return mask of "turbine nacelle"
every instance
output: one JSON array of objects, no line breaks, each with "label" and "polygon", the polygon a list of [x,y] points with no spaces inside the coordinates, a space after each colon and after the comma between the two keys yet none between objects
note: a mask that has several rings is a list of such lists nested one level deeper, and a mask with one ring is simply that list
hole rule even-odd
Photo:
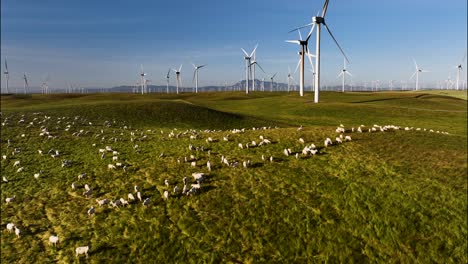
[{"label": "turbine nacelle", "polygon": [[312,19],[313,23],[318,24],[325,24],[325,19],[322,17],[314,16]]}]

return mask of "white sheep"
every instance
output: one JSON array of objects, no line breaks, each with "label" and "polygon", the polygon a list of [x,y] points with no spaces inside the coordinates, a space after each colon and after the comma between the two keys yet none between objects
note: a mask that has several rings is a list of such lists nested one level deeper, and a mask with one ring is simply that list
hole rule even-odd
[{"label": "white sheep", "polygon": [[2,177],[3,182],[8,182],[7,178],[4,176],[3,175],[3,179]]},{"label": "white sheep", "polygon": [[74,181],[71,185],[71,187],[74,191],[76,187]]},{"label": "white sheep", "polygon": [[115,151],[113,151],[113,155],[115,156],[119,155],[119,152]]},{"label": "white sheep", "polygon": [[147,207],[149,205],[150,199],[151,198],[147,198],[143,201],[143,205]]},{"label": "white sheep", "polygon": [[179,189],[180,188],[176,185],[173,190],[173,193],[176,194],[178,193]]},{"label": "white sheep", "polygon": [[305,142],[303,138],[299,138],[299,142],[302,144],[306,143]]},{"label": "white sheep", "polygon": [[136,194],[139,190],[139,187],[136,185],[134,185],[134,191]]},{"label": "white sheep", "polygon": [[199,183],[204,181],[205,179],[205,174],[203,173],[192,173],[192,175],[197,182]]},{"label": "white sheep", "polygon": [[118,156],[113,156],[112,160],[115,161],[119,160],[118,159]]},{"label": "white sheep", "polygon": [[337,143],[342,143],[342,141],[340,137],[336,137],[336,139],[335,139]]},{"label": "white sheep", "polygon": [[86,191],[90,191],[90,188],[88,184],[85,184],[84,187]]},{"label": "white sheep", "polygon": [[91,207],[87,212],[88,215],[90,216],[94,214],[95,213],[95,209],[94,206],[91,206]]},{"label": "white sheep", "polygon": [[201,184],[199,183],[197,184],[191,184],[191,187],[194,189],[201,189]]},{"label": "white sheep", "polygon": [[141,203],[142,200],[141,193],[139,192],[137,192],[137,197]]},{"label": "white sheep", "polygon": [[15,226],[13,223],[8,223],[6,227],[8,232],[10,233],[14,231],[13,230]]},{"label": "white sheep", "polygon": [[116,169],[116,166],[112,164],[108,164],[108,169],[110,170],[113,169],[111,170]]},{"label": "white sheep", "polygon": [[54,246],[58,246],[57,245],[59,241],[59,239],[58,235],[56,236],[51,235],[49,238],[49,245],[53,244]]},{"label": "white sheep", "polygon": [[351,136],[345,136],[345,141],[351,141],[351,139],[352,141]]},{"label": "white sheep", "polygon": [[196,167],[196,161],[192,161],[194,162],[191,162],[191,167]]},{"label": "white sheep", "polygon": [[272,163],[274,159],[273,156],[270,156],[269,161],[270,159],[271,164]]},{"label": "white sheep", "polygon": [[78,180],[84,179],[87,175],[87,173],[83,173],[78,175]]},{"label": "white sheep", "polygon": [[168,199],[169,195],[168,191],[164,191],[163,195],[164,199]]},{"label": "white sheep", "polygon": [[211,171],[211,165],[210,161],[207,161],[207,167],[208,171]]},{"label": "white sheep", "polygon": [[130,201],[134,201],[135,199],[134,195],[132,193],[128,193],[128,198]]},{"label": "white sheep", "polygon": [[169,182],[166,178],[165,181],[164,181],[166,186],[169,187]]},{"label": "white sheep", "polygon": [[243,147],[242,143],[239,143],[238,146],[240,149],[243,149]]},{"label": "white sheep", "polygon": [[91,196],[92,191],[90,190],[86,190],[88,191],[83,192],[83,195],[87,198],[89,198],[90,194]]},{"label": "white sheep", "polygon": [[121,201],[122,206],[129,205],[129,202],[123,198],[120,198],[120,203]]},{"label": "white sheep", "polygon": [[89,246],[81,246],[83,247],[78,247],[75,249],[76,255],[77,258],[80,254],[81,255],[85,254],[87,258],[88,256]]},{"label": "white sheep", "polygon": [[15,226],[14,227],[16,236],[19,238],[20,238],[21,232],[21,230]]},{"label": "white sheep", "polygon": [[7,197],[5,200],[5,201],[7,204],[13,202],[15,200],[16,196],[12,196],[14,197]]},{"label": "white sheep", "polygon": [[109,200],[107,199],[101,199],[103,200],[96,199],[96,203],[97,202],[99,206],[102,206],[109,203]]},{"label": "white sheep", "polygon": [[16,167],[20,165],[20,161],[15,161],[13,167]]},{"label": "white sheep", "polygon": [[285,155],[285,156],[289,156],[289,153],[287,149],[284,149],[283,152]]}]

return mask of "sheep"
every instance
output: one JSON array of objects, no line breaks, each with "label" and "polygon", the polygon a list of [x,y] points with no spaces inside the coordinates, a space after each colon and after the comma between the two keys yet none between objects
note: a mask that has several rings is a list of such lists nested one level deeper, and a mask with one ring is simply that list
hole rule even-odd
[{"label": "sheep", "polygon": [[78,247],[75,249],[76,255],[76,257],[80,257],[78,256],[81,255],[85,254],[87,259],[88,256],[89,246],[81,246],[83,247]]},{"label": "sheep", "polygon": [[87,173],[83,173],[78,175],[78,180],[84,179],[87,175]]},{"label": "sheep", "polygon": [[13,167],[16,167],[20,165],[20,161],[18,160],[19,161],[15,161]]},{"label": "sheep", "polygon": [[137,197],[141,203],[142,199],[141,194],[138,190],[137,195]]},{"label": "sheep", "polygon": [[283,154],[284,152],[285,156],[289,156],[289,153],[287,149],[284,149]]},{"label": "sheep", "polygon": [[74,181],[71,185],[71,187],[74,191],[76,187]]},{"label": "sheep", "polygon": [[87,212],[88,215],[90,216],[94,214],[95,213],[95,209],[94,206],[91,206],[91,207]]},{"label": "sheep", "polygon": [[179,187],[176,185],[173,190],[174,195],[176,195],[179,191]]},{"label": "sheep", "polygon": [[13,202],[16,198],[15,194],[13,197],[7,197],[5,200],[5,201],[7,204]]},{"label": "sheep", "polygon": [[134,201],[135,199],[134,195],[132,193],[128,193],[128,198],[130,201]]},{"label": "sheep", "polygon": [[115,151],[113,151],[113,155],[115,156],[119,155],[119,152]]},{"label": "sheep", "polygon": [[359,128],[357,129],[358,133],[362,133],[362,131],[361,127],[357,127]]},{"label": "sheep", "polygon": [[129,205],[129,202],[126,200],[122,198],[119,199],[122,205],[122,206]]},{"label": "sheep", "polygon": [[211,165],[210,161],[207,161],[207,167],[208,171],[211,171]]},{"label": "sheep", "polygon": [[16,236],[19,238],[20,238],[21,232],[21,230],[15,226],[14,227]]},{"label": "sheep", "polygon": [[169,187],[169,182],[166,178],[164,182],[167,187]]},{"label": "sheep", "polygon": [[149,206],[150,198],[146,198],[143,202],[143,204],[145,207]]},{"label": "sheep", "polygon": [[112,160],[115,161],[119,160],[118,159],[118,156],[113,156]]},{"label": "sheep", "polygon": [[108,164],[108,169],[110,170],[113,169],[111,170],[116,169],[116,166],[112,164]]},{"label": "sheep", "polygon": [[86,190],[88,191],[83,192],[83,195],[87,198],[89,198],[90,194],[91,196],[92,191],[90,190]]},{"label": "sheep", "polygon": [[306,143],[305,142],[303,138],[299,138],[299,142],[302,144]]},{"label": "sheep", "polygon": [[35,179],[38,179],[40,177],[40,173],[35,173],[34,176]]},{"label": "sheep", "polygon": [[186,185],[188,181],[187,177],[184,177],[183,180],[184,185]]},{"label": "sheep", "polygon": [[205,180],[205,176],[204,173],[192,173],[192,175],[197,182],[200,183],[204,181]]},{"label": "sheep", "polygon": [[1,157],[5,160],[8,158],[6,157],[8,156],[4,155]]},{"label": "sheep", "polygon": [[86,191],[90,191],[90,188],[88,184],[85,184],[84,187]]},{"label": "sheep", "polygon": [[114,208],[118,208],[120,204],[121,206],[122,204],[123,203],[119,200],[114,200],[116,201],[110,201],[110,205]]},{"label": "sheep", "polygon": [[342,141],[340,137],[336,137],[336,139],[335,139],[337,143],[342,143]]},{"label": "sheep", "polygon": [[269,161],[270,159],[271,164],[272,163],[274,158],[272,157],[274,156],[270,156]]},{"label": "sheep", "polygon": [[351,136],[345,136],[345,141],[351,141],[351,139],[352,141]]},{"label": "sheep", "polygon": [[2,177],[3,182],[8,182],[7,178],[4,176],[3,175],[3,179]]},{"label": "sheep", "polygon": [[191,162],[191,167],[196,167],[196,161],[192,161],[194,162]]},{"label": "sheep", "polygon": [[15,226],[13,223],[8,223],[6,227],[8,232],[10,233],[14,231],[13,230]]},{"label": "sheep", "polygon": [[106,157],[106,153],[102,153],[100,157],[102,158],[100,159],[104,159]]},{"label": "sheep", "polygon": [[299,159],[299,153],[296,153],[295,155],[296,159]]},{"label": "sheep", "polygon": [[164,199],[166,199],[167,200],[169,196],[169,195],[168,191],[164,191],[163,195]]},{"label": "sheep", "polygon": [[240,149],[243,149],[243,147],[242,143],[239,143],[238,146]]},{"label": "sheep", "polygon": [[332,145],[332,142],[330,138],[326,138],[326,140],[324,142],[324,146],[327,147],[330,145]]},{"label": "sheep", "polygon": [[103,200],[96,199],[96,203],[97,202],[99,206],[102,206],[109,203],[109,200],[107,199],[101,199]]},{"label": "sheep", "polygon": [[139,187],[136,185],[134,185],[134,191],[136,194],[139,190]]},{"label": "sheep", "polygon": [[49,245],[53,244],[55,247],[56,247],[59,241],[59,239],[58,235],[56,236],[51,235],[49,238]]}]

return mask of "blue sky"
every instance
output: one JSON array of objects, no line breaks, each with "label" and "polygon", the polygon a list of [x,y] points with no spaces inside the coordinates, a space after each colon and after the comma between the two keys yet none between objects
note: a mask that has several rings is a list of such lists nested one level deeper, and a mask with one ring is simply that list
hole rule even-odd
[{"label": "blue sky", "polygon": [[[188,0],[171,1],[129,0],[113,1],[3,0],[1,4],[1,61],[7,58],[10,75],[10,87],[22,86],[22,72],[28,73],[30,85],[38,87],[49,73],[52,88],[63,88],[68,82],[85,87],[110,87],[118,85],[131,85],[137,82],[141,63],[153,84],[165,84],[165,75],[169,67],[175,68],[182,64],[183,86],[192,87],[193,69],[190,62],[209,65],[200,70],[200,85],[219,85],[225,82],[234,83],[244,78],[244,60],[240,47],[250,51],[258,43],[257,60],[269,75],[278,72],[277,81],[286,82],[288,66],[294,70],[297,63],[299,47],[284,41],[298,38],[297,33],[287,33],[291,29],[311,21],[311,17],[321,10],[324,0],[293,0],[289,1],[269,0],[241,0],[231,1],[209,0],[192,1]],[[456,74],[455,68],[467,51],[467,0],[440,1],[436,0],[394,0],[390,1],[360,0],[351,1],[331,0],[326,19],[327,23],[350,59],[349,71],[355,76],[351,80],[356,84],[366,81],[379,80],[385,83],[391,80],[408,80],[414,71],[413,56],[422,68],[431,72],[421,76],[423,85],[434,84]],[[342,56],[326,32],[322,30],[322,82],[330,85],[339,84],[341,80],[336,78],[343,64]],[[257,78],[269,77],[258,71]],[[311,40],[310,48],[314,49],[316,40]],[[306,82],[310,83],[310,74],[306,74]],[[297,72],[295,79],[300,79]],[[171,84],[176,83],[172,77]]]}]

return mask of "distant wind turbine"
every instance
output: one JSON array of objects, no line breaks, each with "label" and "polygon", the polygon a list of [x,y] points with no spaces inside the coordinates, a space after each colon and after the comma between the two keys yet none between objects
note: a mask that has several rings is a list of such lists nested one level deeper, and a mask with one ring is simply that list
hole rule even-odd
[{"label": "distant wind turbine", "polygon": [[415,75],[416,77],[415,91],[416,90],[420,89],[419,88],[419,74],[421,73],[425,73],[430,71],[423,70],[418,66],[417,62],[413,59],[413,60],[415,67],[416,70],[410,78],[410,81]]},{"label": "distant wind turbine", "polygon": [[26,73],[24,72],[23,78],[24,82],[24,92],[26,95],[28,89],[29,92],[29,87]]},{"label": "distant wind turbine", "polygon": [[181,64],[178,70],[174,69],[173,70],[176,74],[176,93],[179,94],[179,85],[181,88],[181,76],[180,78],[181,70],[183,65]]},{"label": "distant wind turbine", "polygon": [[169,93],[169,85],[170,73],[171,69],[169,69],[167,74],[166,77],[167,87],[166,92]]},{"label": "distant wind turbine", "polygon": [[288,68],[288,73],[287,77],[288,85],[288,92],[290,92],[290,86],[291,80],[295,83],[296,83],[294,79],[291,74],[291,70],[289,66]]},{"label": "distant wind turbine", "polygon": [[9,74],[7,65],[7,61],[5,58],[5,68],[4,73],[6,85],[6,93],[9,93]]},{"label": "distant wind turbine", "polygon": [[144,94],[146,89],[146,83],[145,76],[148,75],[144,72],[143,65],[141,65],[141,71],[140,75],[141,81],[141,94]]},{"label": "distant wind turbine", "polygon": [[466,58],[467,54],[466,53],[464,57],[463,57],[462,61],[457,67],[457,76],[456,85],[456,89],[459,90],[459,85],[461,72],[463,69],[462,65],[464,62]]},{"label": "distant wind turbine", "polygon": [[270,91],[272,92],[273,91],[273,87],[274,77],[278,74],[276,73],[270,77],[271,82],[270,83]]},{"label": "distant wind turbine", "polygon": [[[305,40],[302,39],[302,36],[299,28],[291,31],[292,32],[296,30],[298,31],[299,36],[299,40],[286,40],[286,42],[297,44],[301,46],[301,49],[299,53],[300,57],[299,63],[298,64],[298,68],[300,64],[300,82],[299,80],[300,88],[300,96],[304,96],[304,66],[305,62],[304,57],[306,53],[307,51],[308,53],[308,42],[312,34],[312,29]],[[296,70],[297,72],[297,68],[296,66]],[[314,24],[313,27],[315,26]]]},{"label": "distant wind turbine", "polygon": [[204,65],[196,65],[192,63],[193,66],[195,70],[194,71],[193,81],[195,81],[195,92],[198,93],[198,73],[199,69],[200,69],[206,66],[206,64]]},{"label": "distant wind turbine", "polygon": [[349,76],[353,76],[352,75],[348,70],[347,72],[346,65],[346,59],[344,59],[344,64],[343,68],[338,76],[338,79],[341,75],[342,77],[342,92],[345,92],[345,75],[348,74]]},{"label": "distant wind turbine", "polygon": [[258,44],[257,44],[254,49],[250,54],[248,53],[242,48],[241,49],[243,52],[245,56],[244,58],[246,62],[246,94],[250,93],[249,92],[249,85],[250,71],[250,67],[252,58],[255,53],[258,46]]}]

